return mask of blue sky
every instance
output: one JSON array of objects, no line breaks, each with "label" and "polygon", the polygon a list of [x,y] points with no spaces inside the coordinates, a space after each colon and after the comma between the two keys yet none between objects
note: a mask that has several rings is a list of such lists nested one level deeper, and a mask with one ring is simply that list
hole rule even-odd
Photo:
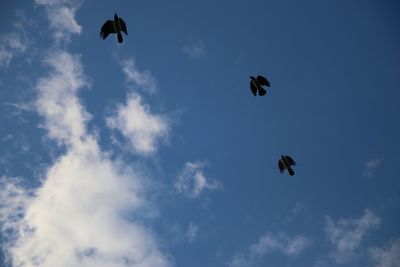
[{"label": "blue sky", "polygon": [[[31,2],[15,1],[1,4],[0,69],[0,218],[1,266],[61,266],[138,266],[142,267],[199,266],[255,267],[260,266],[356,266],[389,267],[400,266],[400,184],[398,172],[400,124],[399,86],[400,82],[400,5],[395,1],[207,1],[102,1],[35,0]],[[128,30],[123,43],[118,45],[115,35],[103,40],[99,38],[100,26],[115,13],[125,20]],[[254,97],[249,90],[249,75],[265,75],[272,86],[264,97]],[[295,176],[280,175],[277,163],[281,154],[291,155],[296,161]]]}]

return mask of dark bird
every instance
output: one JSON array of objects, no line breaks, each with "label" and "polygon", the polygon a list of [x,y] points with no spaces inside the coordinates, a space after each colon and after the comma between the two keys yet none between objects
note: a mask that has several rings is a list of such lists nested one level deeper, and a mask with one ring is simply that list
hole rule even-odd
[{"label": "dark bird", "polygon": [[255,97],[257,94],[257,90],[260,97],[266,94],[266,90],[262,87],[264,85],[268,87],[270,87],[270,83],[269,83],[268,79],[260,75],[259,74],[256,78],[252,76],[250,76],[251,80],[250,83],[250,87],[251,91]]},{"label": "dark bird", "polygon": [[124,32],[127,36],[128,34],[126,25],[123,19],[121,18],[115,13],[114,18],[114,20],[107,20],[103,25],[101,28],[100,34],[100,38],[105,39],[106,39],[109,34],[113,33],[117,33],[118,41],[120,43],[124,42],[123,41],[122,33],[120,32]]},{"label": "dark bird", "polygon": [[296,164],[296,163],[290,156],[284,155],[286,156],[281,155],[281,157],[278,162],[278,166],[281,173],[283,173],[285,169],[287,169],[289,173],[290,176],[293,176],[294,174],[294,172],[291,166],[295,166]]}]

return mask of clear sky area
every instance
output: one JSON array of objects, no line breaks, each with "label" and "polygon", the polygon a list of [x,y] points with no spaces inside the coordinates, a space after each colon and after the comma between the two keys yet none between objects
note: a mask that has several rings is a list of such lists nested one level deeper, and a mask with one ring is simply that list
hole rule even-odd
[{"label": "clear sky area", "polygon": [[[400,16],[400,2],[395,0],[307,0],[174,0],[168,1],[4,0],[0,7],[0,267],[336,267],[400,267],[400,261]],[[123,42],[119,43],[116,34],[109,34],[105,40],[100,38],[100,30],[105,21],[114,19],[114,12],[125,22],[128,34],[122,33]],[[250,89],[250,76],[265,76],[271,84],[264,96],[254,96]],[[277,168],[281,155],[289,155],[296,163],[293,177]]]}]

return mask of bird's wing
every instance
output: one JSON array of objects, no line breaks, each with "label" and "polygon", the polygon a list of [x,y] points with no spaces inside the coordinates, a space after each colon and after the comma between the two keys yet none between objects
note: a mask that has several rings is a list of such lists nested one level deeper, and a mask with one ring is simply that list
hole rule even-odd
[{"label": "bird's wing", "polygon": [[255,97],[257,92],[257,87],[255,86],[253,81],[250,81],[250,86],[251,92],[252,92]]},{"label": "bird's wing", "polygon": [[269,87],[270,87],[270,83],[269,83],[268,79],[260,75],[259,76],[258,74],[257,79],[261,85],[265,85]]},{"label": "bird's wing", "polygon": [[121,31],[123,32],[127,35],[128,35],[127,30],[126,24],[122,18],[119,18],[121,27]]},{"label": "bird's wing", "polygon": [[285,168],[283,161],[280,159],[279,158],[278,165],[279,169],[282,174]]},{"label": "bird's wing", "polygon": [[258,89],[259,96],[264,96],[265,95],[267,91],[263,88],[260,86]]},{"label": "bird's wing", "polygon": [[101,28],[100,35],[100,36],[102,39],[106,39],[109,34],[112,33],[116,33],[115,29],[114,28],[113,21],[109,20],[107,20],[103,25]]},{"label": "bird's wing", "polygon": [[286,155],[285,157],[289,164],[294,166],[295,164],[296,166],[296,163],[291,157]]}]

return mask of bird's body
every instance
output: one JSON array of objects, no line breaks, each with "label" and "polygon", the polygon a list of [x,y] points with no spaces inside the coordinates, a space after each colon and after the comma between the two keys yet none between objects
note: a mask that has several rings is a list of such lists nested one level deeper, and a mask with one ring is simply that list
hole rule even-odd
[{"label": "bird's body", "polygon": [[106,39],[108,35],[112,33],[116,33],[118,38],[118,42],[121,43],[123,42],[122,32],[124,32],[128,36],[126,24],[122,18],[120,18],[115,12],[114,16],[114,20],[108,20],[104,23],[102,27],[101,26],[100,36],[102,39]]},{"label": "bird's body", "polygon": [[257,90],[259,96],[262,96],[266,94],[266,90],[262,87],[264,85],[268,87],[270,87],[270,83],[269,83],[268,79],[260,75],[259,75],[256,77],[250,76],[251,81],[250,82],[250,87],[251,91],[255,97],[257,94]]},{"label": "bird's body", "polygon": [[281,173],[286,169],[288,170],[290,176],[293,176],[294,174],[294,172],[291,166],[295,166],[296,164],[296,163],[290,156],[284,155],[286,156],[281,155],[281,157],[278,162],[278,166]]}]

